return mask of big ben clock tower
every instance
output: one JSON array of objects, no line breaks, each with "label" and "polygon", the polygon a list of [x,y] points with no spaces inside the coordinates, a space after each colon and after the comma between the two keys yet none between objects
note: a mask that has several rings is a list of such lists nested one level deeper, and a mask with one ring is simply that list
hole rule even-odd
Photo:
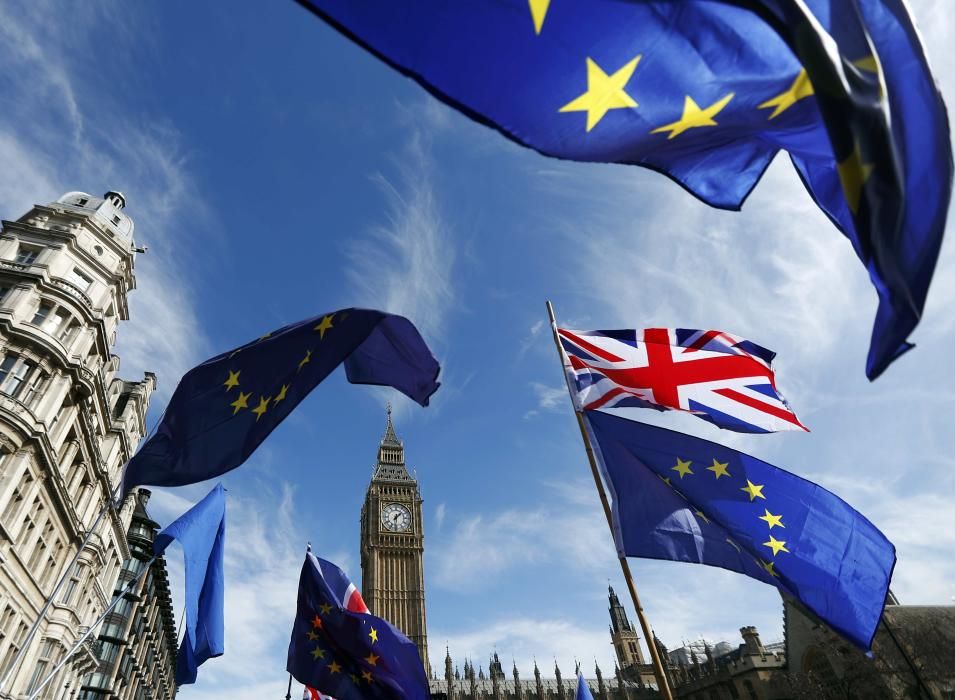
[{"label": "big ben clock tower", "polygon": [[405,466],[404,449],[394,430],[389,406],[385,433],[379,447],[376,467],[367,491],[361,514],[361,549],[362,595],[371,613],[387,620],[404,632],[417,646],[428,676],[430,672],[427,645],[423,559],[424,542],[421,498],[417,483]]}]

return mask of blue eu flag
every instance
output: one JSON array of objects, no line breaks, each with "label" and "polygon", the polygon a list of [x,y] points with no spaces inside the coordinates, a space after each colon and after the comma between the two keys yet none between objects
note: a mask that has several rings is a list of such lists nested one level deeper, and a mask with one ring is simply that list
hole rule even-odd
[{"label": "blue eu flag", "polygon": [[843,501],[820,486],[753,457],[715,443],[597,411],[585,414],[594,449],[613,497],[612,514],[615,542],[619,555],[691,562],[726,568],[770,584],[804,604],[812,612],[861,648],[868,649],[880,618],[895,562],[895,548],[873,524]]},{"label": "blue eu flag", "polygon": [[220,483],[203,499],[156,535],[153,546],[155,554],[162,554],[173,541],[178,541],[183,550],[185,565],[185,632],[176,660],[176,685],[195,683],[198,666],[210,658],[224,654],[224,568],[225,494]]},{"label": "blue eu flag", "polygon": [[325,377],[344,361],[347,379],[353,383],[392,386],[424,406],[440,384],[436,381],[440,367],[414,325],[404,317],[366,309],[344,309],[286,326],[231,351],[216,356],[187,372],[177,387],[156,430],[127,465],[123,479],[123,497],[136,485],[178,486],[199,482],[222,474],[242,464],[260,444]]},{"label": "blue eu flag", "polygon": [[424,667],[415,644],[388,622],[369,613],[360,594],[344,572],[334,564],[308,552],[300,576],[297,609],[288,651],[287,671],[298,681],[338,700],[380,699],[385,700],[427,700],[430,696]]},{"label": "blue eu flag", "polygon": [[857,0],[817,0],[508,0],[372,2],[365,0],[298,0],[302,5],[463,113],[546,155],[575,160],[634,164],[664,172],[708,205],[738,210],[779,149],[787,150],[811,195],[853,244],[877,291],[880,301],[867,364],[867,375],[873,379],[909,346],[906,339],[919,320],[942,239],[953,173],[947,118],[912,22],[901,0]]}]

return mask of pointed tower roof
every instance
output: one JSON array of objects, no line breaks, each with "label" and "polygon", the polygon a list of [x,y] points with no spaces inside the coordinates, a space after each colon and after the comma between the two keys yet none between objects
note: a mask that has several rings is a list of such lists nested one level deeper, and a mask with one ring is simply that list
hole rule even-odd
[{"label": "pointed tower roof", "polygon": [[377,463],[373,475],[373,480],[379,480],[409,482],[413,480],[405,465],[404,451],[403,444],[396,434],[392,420],[392,408],[390,402],[387,406],[387,419],[385,431],[379,446]]},{"label": "pointed tower roof", "polygon": [[389,401],[386,407],[387,415],[387,420],[385,433],[381,442],[382,446],[398,447],[401,448],[403,443],[398,439],[394,430],[392,419],[392,407]]}]

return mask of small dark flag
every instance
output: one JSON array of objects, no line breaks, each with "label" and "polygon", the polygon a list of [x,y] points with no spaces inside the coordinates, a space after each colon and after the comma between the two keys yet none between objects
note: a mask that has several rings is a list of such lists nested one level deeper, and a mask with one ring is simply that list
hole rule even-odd
[{"label": "small dark flag", "polygon": [[440,367],[414,325],[404,317],[367,309],[346,309],[318,316],[282,328],[238,348],[210,359],[186,373],[179,384],[155,432],[127,465],[123,479],[123,497],[136,485],[177,486],[204,481],[240,466],[272,431],[336,367],[343,363],[350,383],[392,386],[425,407],[440,383],[436,382]]},{"label": "small dark flag", "polygon": [[869,649],[882,612],[896,558],[894,547],[872,523],[835,495],[816,484],[750,456],[716,443],[592,410],[585,414],[594,449],[612,495],[612,523],[619,555],[699,563],[733,570],[774,586],[795,599],[859,647]]},{"label": "small dark flag", "polygon": [[344,572],[332,563],[316,557],[308,552],[301,571],[296,614],[289,646],[287,670],[295,679],[318,692],[332,696],[338,700],[380,699],[385,700],[425,700],[430,697],[427,677],[415,644],[388,622],[369,613],[360,594]]}]

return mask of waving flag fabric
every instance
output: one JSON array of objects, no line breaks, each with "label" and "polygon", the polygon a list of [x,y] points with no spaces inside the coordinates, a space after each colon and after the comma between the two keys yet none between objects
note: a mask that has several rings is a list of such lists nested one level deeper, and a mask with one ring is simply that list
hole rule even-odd
[{"label": "waving flag fabric", "polygon": [[155,554],[162,554],[173,541],[178,541],[182,547],[185,563],[185,617],[186,629],[176,660],[176,685],[195,683],[199,664],[224,653],[224,567],[225,493],[220,483],[204,498],[175,521],[157,534],[153,544]]},{"label": "waving flag fabric", "polygon": [[596,411],[584,414],[594,449],[612,497],[612,518],[616,547],[620,555],[699,563],[729,569],[774,586],[794,598],[859,647],[869,649],[880,618],[895,562],[895,548],[873,524],[835,495],[816,484],[750,456],[715,443]]},{"label": "waving flag fabric", "polygon": [[814,200],[851,241],[878,291],[879,305],[867,366],[872,379],[909,346],[906,339],[918,321],[941,243],[951,190],[952,167],[947,118],[911,20],[901,0],[857,0],[861,13],[855,13],[856,0],[531,0],[477,0],[449,3],[444,0],[297,0],[333,26],[465,114],[546,155],[572,160],[636,164],[663,172],[711,206],[738,210],[780,148],[788,151]]},{"label": "waving flag fabric", "polygon": [[579,670],[578,669],[577,676],[578,683],[576,688],[574,700],[594,700],[591,692]]},{"label": "waving flag fabric", "polygon": [[655,328],[642,330],[604,330],[586,331],[557,329],[565,355],[566,370],[576,388],[578,405],[584,410],[624,407],[639,407],[688,411],[720,427],[740,432],[760,433],[791,430],[806,430],[777,390],[771,363],[776,354],[747,340],[719,331]]},{"label": "waving flag fabric", "polygon": [[222,474],[242,464],[267,437],[318,384],[343,362],[350,383],[389,385],[425,406],[440,384],[436,381],[440,367],[414,325],[404,317],[366,309],[346,309],[321,315],[278,329],[238,348],[216,356],[189,371],[179,383],[156,430],[127,465],[124,475],[122,497],[137,485],[177,486],[199,482]]},{"label": "waving flag fabric", "polygon": [[380,699],[387,700],[426,700],[430,697],[427,678],[416,645],[389,622],[370,614],[360,594],[344,572],[332,563],[316,557],[308,552],[300,576],[297,610],[288,651],[287,670],[294,678],[321,693],[326,693],[340,700]]}]

